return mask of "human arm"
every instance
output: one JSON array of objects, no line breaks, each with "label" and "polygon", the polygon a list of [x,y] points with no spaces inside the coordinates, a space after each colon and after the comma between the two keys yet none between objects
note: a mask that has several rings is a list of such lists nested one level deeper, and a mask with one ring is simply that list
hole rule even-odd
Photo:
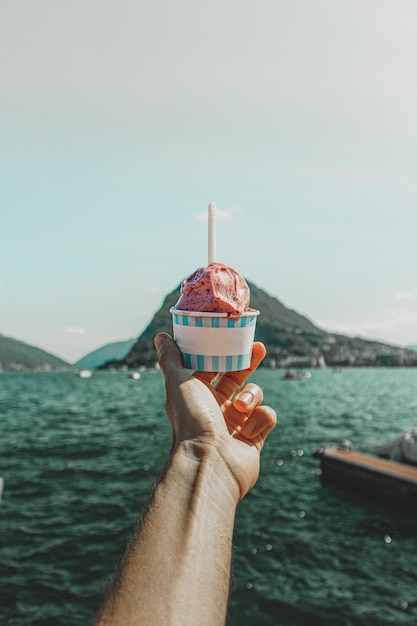
[{"label": "human arm", "polygon": [[262,391],[252,383],[241,389],[244,382],[265,356],[265,347],[259,343],[254,344],[250,369],[240,372],[230,372],[217,379],[216,373],[196,372],[191,375],[182,366],[181,357],[175,342],[167,334],[159,334],[155,341],[165,380],[167,402],[166,407],[173,433],[172,449],[167,463],[131,541],[96,622],[96,626],[163,625],[200,626],[225,624],[230,580],[232,536],[237,503],[255,483],[259,473],[259,455],[266,437],[277,421],[275,413],[270,407],[262,406]]}]

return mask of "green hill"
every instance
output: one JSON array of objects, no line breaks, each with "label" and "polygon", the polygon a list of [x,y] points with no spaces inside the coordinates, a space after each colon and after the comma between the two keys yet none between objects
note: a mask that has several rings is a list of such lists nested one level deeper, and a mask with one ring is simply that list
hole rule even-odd
[{"label": "green hill", "polygon": [[39,348],[30,345],[16,339],[0,335],[0,370],[40,370],[63,369],[71,367],[68,363],[57,357]]},{"label": "green hill", "polygon": [[[417,356],[415,352],[383,343],[329,333],[313,324],[308,318],[286,307],[277,299],[255,285],[248,281],[251,292],[251,306],[261,312],[257,322],[255,339],[264,342],[268,355],[263,365],[274,367],[307,366],[325,364],[335,366],[348,365],[352,366],[409,365],[417,365]],[[155,334],[162,331],[172,334],[172,322],[169,310],[178,300],[180,292],[180,285],[173,291],[167,295],[161,307],[128,353],[123,359],[110,362],[108,366],[118,368],[124,366],[135,368],[140,366],[153,367],[157,359],[153,341]]]},{"label": "green hill", "polygon": [[120,359],[126,356],[129,351],[136,341],[136,338],[124,341],[110,343],[84,356],[74,364],[76,368],[85,369],[94,369],[99,368],[109,361]]}]

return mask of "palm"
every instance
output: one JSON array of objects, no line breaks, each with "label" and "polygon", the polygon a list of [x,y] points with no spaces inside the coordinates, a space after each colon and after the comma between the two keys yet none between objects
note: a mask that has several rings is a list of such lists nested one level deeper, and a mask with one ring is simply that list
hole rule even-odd
[{"label": "palm", "polygon": [[[252,372],[256,369],[267,353],[264,345],[258,342],[254,342],[250,367],[246,370],[226,373],[220,376],[216,373],[198,371],[191,375],[183,368],[181,356],[177,346],[170,335],[161,332],[155,339],[160,363],[165,379],[167,399],[166,405],[167,413],[173,429],[173,450],[181,442],[193,442],[207,449],[216,449],[224,461],[230,473],[239,483],[241,498],[254,485],[259,473],[259,455],[266,437],[276,424],[276,413],[271,407],[261,405],[263,397],[259,387],[250,383],[242,387]],[[251,390],[252,400],[248,402],[244,398],[244,392]]]},{"label": "palm", "polygon": [[[168,402],[167,407],[169,417],[173,427],[174,443],[191,439],[215,445],[229,470],[239,484],[242,497],[252,488],[258,478],[260,463],[260,454],[265,438],[275,423],[275,412],[268,407],[258,406],[262,399],[262,393],[257,386],[251,384],[251,388],[256,388],[258,399],[255,406],[250,407],[240,406],[240,411],[233,403],[233,398],[265,355],[265,348],[260,344],[254,344],[253,357],[250,370],[223,374],[216,383],[217,374],[205,372],[195,372],[191,377],[184,369],[176,369],[167,380],[168,398],[175,398],[174,402]],[[255,422],[257,427],[249,437],[245,431],[249,421]],[[172,393],[169,388],[171,384],[176,388],[176,394]]]}]

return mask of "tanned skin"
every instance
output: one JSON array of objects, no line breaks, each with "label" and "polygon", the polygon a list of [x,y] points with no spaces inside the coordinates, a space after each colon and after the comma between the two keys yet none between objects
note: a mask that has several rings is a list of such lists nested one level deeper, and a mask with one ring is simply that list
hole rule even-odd
[{"label": "tanned skin", "polygon": [[215,626],[225,625],[229,595],[233,530],[237,504],[255,484],[260,471],[260,454],[266,438],[276,423],[276,413],[272,408],[262,405],[263,395],[260,387],[245,381],[262,361],[266,353],[264,345],[255,341],[250,368],[240,372],[229,372],[220,376],[216,373],[202,372],[189,373],[183,366],[177,346],[169,335],[162,333],[154,337],[160,364],[165,379],[167,415],[172,427],[172,447],[169,457],[130,542],[95,622],[95,626]]}]

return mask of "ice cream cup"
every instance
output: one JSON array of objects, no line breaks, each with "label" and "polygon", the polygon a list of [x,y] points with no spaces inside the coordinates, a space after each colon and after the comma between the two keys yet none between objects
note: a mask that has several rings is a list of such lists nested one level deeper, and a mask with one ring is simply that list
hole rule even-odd
[{"label": "ice cream cup", "polygon": [[242,370],[249,368],[255,332],[256,322],[259,311],[251,309],[237,316],[232,316],[226,313],[184,311],[172,307],[170,311],[173,318],[173,336],[182,354],[184,366],[189,369],[202,371],[221,372]]}]

